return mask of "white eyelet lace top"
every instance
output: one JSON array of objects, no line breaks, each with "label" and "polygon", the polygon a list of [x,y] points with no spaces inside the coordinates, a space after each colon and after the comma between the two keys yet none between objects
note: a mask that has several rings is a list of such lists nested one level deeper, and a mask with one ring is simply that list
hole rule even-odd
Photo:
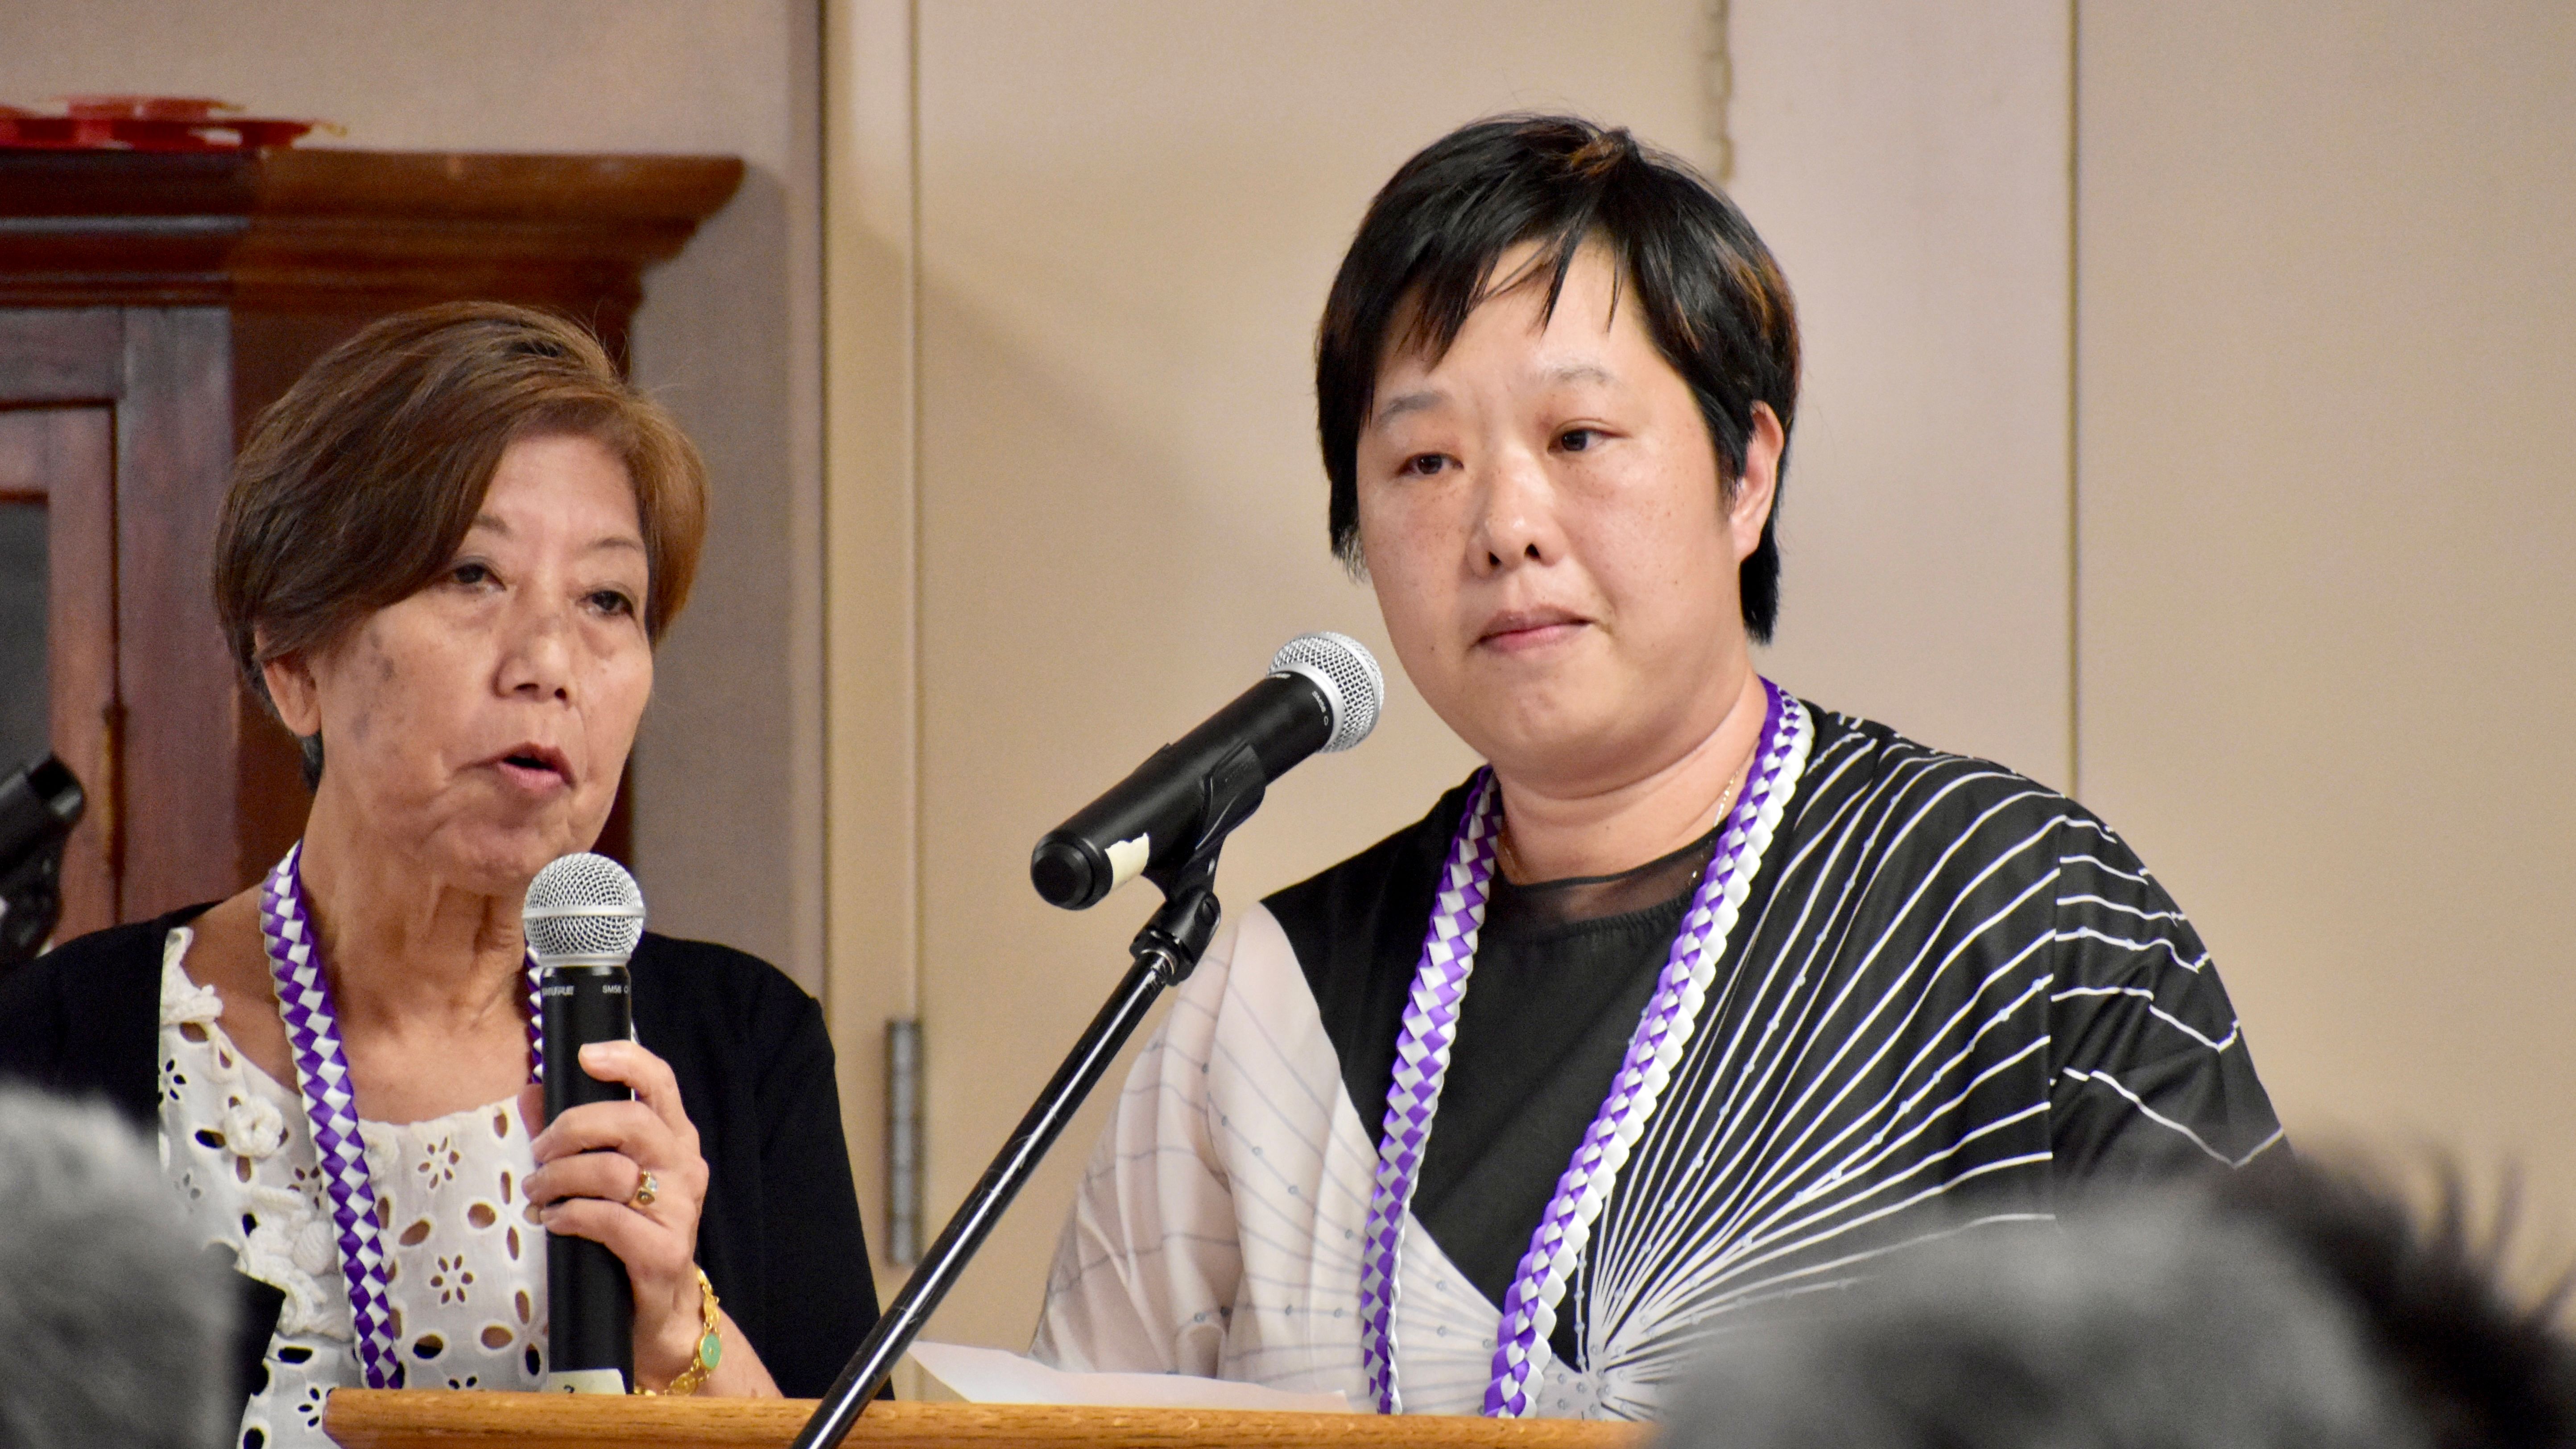
[{"label": "white eyelet lace top", "polygon": [[[179,927],[165,943],[160,1022],[162,1160],[203,1242],[233,1249],[244,1272],[283,1291],[286,1299],[266,1356],[268,1385],[246,1405],[237,1442],[245,1449],[334,1449],[321,1427],[323,1402],[332,1388],[362,1385],[335,1225],[300,1094],[239,1054],[219,1025],[221,997],[190,979],[182,964],[194,933]],[[361,1123],[390,1265],[389,1287],[406,1386],[530,1390],[542,1386],[547,1331],[544,1232],[530,1217],[521,1186],[533,1165],[530,1139],[511,1100],[412,1124]]]}]

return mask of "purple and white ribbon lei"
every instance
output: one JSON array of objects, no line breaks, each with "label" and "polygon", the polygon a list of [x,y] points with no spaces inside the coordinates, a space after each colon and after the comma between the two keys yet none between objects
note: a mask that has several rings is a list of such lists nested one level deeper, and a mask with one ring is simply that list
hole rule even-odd
[{"label": "purple and white ribbon lei", "polygon": [[[358,1354],[368,1388],[400,1387],[403,1380],[391,1318],[388,1259],[381,1245],[377,1200],[364,1154],[364,1142],[329,983],[305,905],[299,870],[300,840],[267,876],[261,896],[261,919],[281,1013],[293,1050],[298,1081],[336,1223]],[[542,1030],[535,961],[528,962],[528,1023],[532,1079],[542,1080]]]},{"label": "purple and white ribbon lei", "polygon": [[[1781,808],[1779,779],[1806,734],[1805,712],[1799,702],[1764,679],[1768,708],[1752,766],[1678,932],[1666,964],[1608,1095],[1561,1178],[1505,1297],[1483,1414],[1516,1418],[1527,1412],[1564,1294],[1597,1219],[1695,1028],[1695,1020]],[[1438,1104],[1493,879],[1502,814],[1499,793],[1489,770],[1481,772],[1440,877],[1414,986],[1400,1026],[1362,1259],[1360,1329],[1366,1374],[1381,1413],[1403,1412],[1395,1372],[1395,1324],[1400,1242]]]}]

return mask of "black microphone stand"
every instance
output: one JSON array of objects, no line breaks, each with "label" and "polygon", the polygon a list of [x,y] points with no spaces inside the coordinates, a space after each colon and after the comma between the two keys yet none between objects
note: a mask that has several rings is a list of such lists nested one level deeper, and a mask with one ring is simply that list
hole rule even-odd
[{"label": "black microphone stand", "polygon": [[1256,809],[1265,789],[1257,771],[1219,771],[1212,778],[1211,825],[1186,863],[1168,873],[1148,872],[1167,900],[1131,943],[1132,966],[877,1323],[794,1440],[792,1449],[836,1449],[878,1392],[973,1254],[1160,994],[1188,979],[1215,933],[1221,911],[1212,889],[1219,851],[1228,832]]}]

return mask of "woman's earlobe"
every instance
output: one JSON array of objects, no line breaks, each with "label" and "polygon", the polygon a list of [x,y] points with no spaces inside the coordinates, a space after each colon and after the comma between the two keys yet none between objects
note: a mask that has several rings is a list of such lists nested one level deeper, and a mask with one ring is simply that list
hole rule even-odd
[{"label": "woman's earlobe", "polygon": [[[1752,427],[1745,446],[1745,465],[1727,502],[1738,527],[1749,526],[1757,536],[1769,523],[1776,501],[1779,463],[1785,451],[1785,431],[1776,412],[1766,403],[1757,401],[1753,406]],[[1745,549],[1748,554],[1754,545],[1748,544]]]}]

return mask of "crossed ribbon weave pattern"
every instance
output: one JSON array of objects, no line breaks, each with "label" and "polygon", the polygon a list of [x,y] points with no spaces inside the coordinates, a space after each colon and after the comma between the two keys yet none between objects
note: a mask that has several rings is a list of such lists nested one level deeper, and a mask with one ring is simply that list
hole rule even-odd
[{"label": "crossed ribbon weave pattern", "polygon": [[1519,1417],[1529,1409],[1531,1388],[1556,1325],[1556,1313],[1590,1238],[1591,1230],[1691,1038],[1724,946],[1752,884],[1752,869],[1770,831],[1758,828],[1796,733],[1798,703],[1764,681],[1771,699],[1755,763],[1675,940],[1667,965],[1607,1097],[1564,1173],[1506,1295],[1485,1415]]},{"label": "crossed ribbon weave pattern", "polygon": [[[261,895],[261,920],[282,1019],[287,1029],[319,1163],[333,1207],[358,1354],[368,1388],[402,1387],[403,1369],[396,1353],[389,1289],[388,1258],[380,1243],[377,1199],[365,1158],[365,1145],[330,987],[300,886],[300,841],[267,876]],[[541,1015],[534,960],[527,971],[527,1001],[532,1079],[542,1079]]]},{"label": "crossed ribbon weave pattern", "polygon": [[1371,1205],[1364,1236],[1361,1281],[1361,1338],[1370,1387],[1384,1414],[1403,1412],[1394,1373],[1394,1321],[1400,1241],[1450,1058],[1458,1008],[1468,984],[1492,879],[1500,821],[1498,790],[1489,769],[1481,771],[1441,877],[1413,991],[1401,1021]]},{"label": "crossed ribbon weave pattern", "polygon": [[[1744,790],[1729,817],[1607,1098],[1563,1174],[1507,1292],[1483,1413],[1514,1418],[1527,1412],[1560,1304],[1598,1217],[1692,1034],[1709,985],[1776,819],[1775,786],[1806,724],[1800,704],[1766,680],[1767,714]],[[1444,868],[1415,982],[1400,1029],[1363,1252],[1360,1332],[1368,1380],[1382,1413],[1402,1413],[1394,1328],[1400,1241],[1439,1100],[1491,887],[1501,816],[1499,792],[1489,771],[1481,772]]]}]

